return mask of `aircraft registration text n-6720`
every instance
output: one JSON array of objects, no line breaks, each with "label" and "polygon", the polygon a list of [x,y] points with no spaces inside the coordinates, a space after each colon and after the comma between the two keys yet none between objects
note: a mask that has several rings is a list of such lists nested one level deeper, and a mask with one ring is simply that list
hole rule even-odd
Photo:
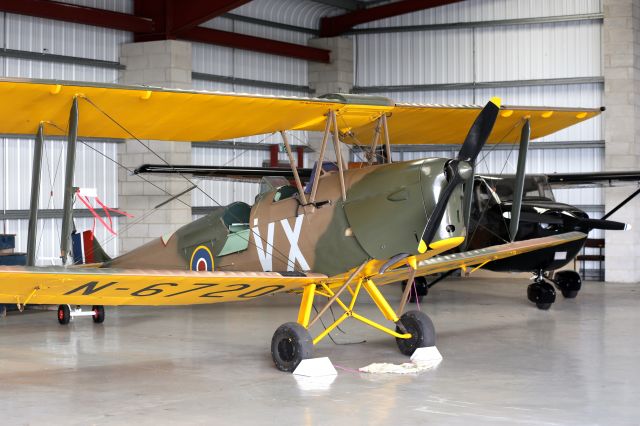
[{"label": "aircraft registration text n-6720", "polygon": [[[198,283],[183,285],[173,282],[160,282],[148,285],[131,292],[129,295],[135,297],[150,297],[154,296],[165,297],[174,297],[192,293],[194,297],[207,298],[224,298],[228,300],[253,298],[262,296],[282,290],[286,286],[282,285],[269,285],[256,287],[249,284],[240,284]],[[102,292],[107,289],[119,291],[131,289],[127,288],[110,288],[118,282],[110,282],[102,284],[96,281],[91,281],[63,294],[66,295],[73,295],[77,294],[87,296]],[[201,291],[212,288],[217,288],[213,291],[207,291],[203,293]],[[183,289],[182,288],[191,286],[191,288]]]}]

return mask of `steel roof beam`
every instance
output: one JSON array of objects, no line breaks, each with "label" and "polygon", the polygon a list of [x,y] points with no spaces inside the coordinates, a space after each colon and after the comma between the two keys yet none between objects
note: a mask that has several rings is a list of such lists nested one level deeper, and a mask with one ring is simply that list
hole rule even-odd
[{"label": "steel roof beam", "polygon": [[150,19],[129,14],[88,7],[53,1],[37,0],[0,0],[0,11],[43,18],[103,27],[134,32],[151,32],[155,30],[154,22]]},{"label": "steel roof beam", "polygon": [[357,10],[362,7],[364,2],[362,2],[355,0],[310,0],[316,3],[322,4],[351,11]]},{"label": "steel roof beam", "polygon": [[180,33],[179,38],[192,41],[207,43],[277,55],[290,57],[318,62],[330,63],[330,53],[328,50],[290,43],[230,32],[200,27],[196,27]]},{"label": "steel roof beam", "polygon": [[212,1],[190,0],[182,0],[178,1],[174,0],[171,3],[171,21],[168,33],[177,34],[181,32],[195,27],[225,13],[250,2],[252,0],[216,0]]},{"label": "steel roof beam", "polygon": [[[312,47],[200,27],[196,25],[246,3],[251,0],[217,0],[209,2],[190,0],[181,0],[181,3],[170,1],[166,2],[154,0],[135,0],[134,15],[94,8],[44,0],[0,0],[0,11],[82,24],[128,31],[135,33],[135,41],[163,40],[176,38],[219,45],[325,63],[329,62],[329,51]],[[174,28],[179,30],[176,34]]]},{"label": "steel roof beam", "polygon": [[361,24],[408,13],[458,2],[462,0],[404,0],[380,6],[357,10],[341,15],[322,18],[320,22],[320,37],[331,37],[340,35],[348,31],[355,26]]},{"label": "steel roof beam", "polygon": [[187,12],[177,12],[184,6],[173,1],[165,2],[154,0],[135,0],[135,13],[153,19],[157,24],[155,33],[135,33],[135,41],[148,41],[170,39],[180,39],[223,46],[326,63],[329,63],[329,51],[312,47],[219,30],[201,27],[196,25],[211,19],[215,14],[222,15],[232,9],[248,2],[248,0],[218,0],[211,2],[193,1],[189,0],[185,5],[190,5]]},{"label": "steel roof beam", "polygon": [[137,41],[145,41],[177,38],[180,32],[188,30],[250,2],[252,0],[168,0],[164,1],[152,0],[134,0],[134,14],[148,18],[155,22],[155,32],[136,32],[135,37]]}]

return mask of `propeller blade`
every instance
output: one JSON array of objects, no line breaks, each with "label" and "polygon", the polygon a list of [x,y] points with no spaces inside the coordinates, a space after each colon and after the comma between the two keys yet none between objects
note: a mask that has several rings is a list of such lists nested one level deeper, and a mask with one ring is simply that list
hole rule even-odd
[{"label": "propeller blade", "polygon": [[592,229],[613,230],[625,230],[630,229],[630,225],[620,222],[608,220],[596,219],[588,219],[580,218],[576,220],[578,220],[580,224],[584,225]]},{"label": "propeller blade", "polygon": [[526,161],[528,150],[530,135],[530,120],[526,119],[521,131],[520,145],[517,166],[516,178],[514,184],[514,193],[511,214],[512,219],[509,231],[512,243],[514,241],[518,231],[519,221],[519,217],[521,213],[521,206],[522,202],[525,176]]},{"label": "propeller blade", "polygon": [[459,151],[457,159],[466,161],[474,164],[477,157],[490,135],[498,115],[501,104],[500,98],[494,97],[488,102],[476,118],[467,135],[460,151]]},{"label": "propeller blade", "polygon": [[473,167],[479,153],[482,149],[487,141],[497,119],[501,103],[501,99],[494,96],[485,106],[478,115],[471,127],[459,152],[456,160],[450,160],[445,167],[445,172],[449,181],[447,185],[441,193],[434,209],[428,220],[419,243],[418,250],[419,253],[424,253],[433,239],[444,214],[450,197],[456,187],[473,176]]}]

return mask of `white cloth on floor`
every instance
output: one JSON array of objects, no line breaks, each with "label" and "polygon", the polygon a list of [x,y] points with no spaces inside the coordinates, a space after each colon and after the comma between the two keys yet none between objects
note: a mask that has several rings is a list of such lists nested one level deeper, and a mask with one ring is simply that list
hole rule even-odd
[{"label": "white cloth on floor", "polygon": [[402,364],[382,363],[373,363],[367,366],[359,368],[360,372],[368,373],[389,374],[413,374],[428,370],[438,365],[443,359],[441,355],[435,346],[431,347],[425,348],[418,348],[411,358],[411,362]]}]

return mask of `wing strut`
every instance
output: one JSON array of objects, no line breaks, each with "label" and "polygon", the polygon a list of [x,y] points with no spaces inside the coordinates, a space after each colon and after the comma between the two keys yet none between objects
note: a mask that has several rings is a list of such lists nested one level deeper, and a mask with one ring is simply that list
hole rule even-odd
[{"label": "wing strut", "polygon": [[[329,136],[332,136],[332,140],[338,168],[340,186],[343,201],[346,201],[346,189],[344,179],[344,161],[340,152],[340,143],[337,119],[335,111],[329,110],[326,116],[325,127],[319,156],[316,162],[315,169],[312,175],[313,179],[310,194],[309,204],[314,204],[315,202],[320,177],[322,173],[322,167],[324,159]],[[290,156],[290,162],[292,162],[292,156]]]},{"label": "wing strut", "polygon": [[318,159],[316,163],[314,179],[313,180],[310,198],[310,202],[312,205],[315,201],[318,185],[319,180],[322,172],[322,165],[324,160],[325,152],[330,131],[332,122],[331,118],[327,117],[326,123],[324,132],[320,151]]},{"label": "wing strut", "polygon": [[335,111],[331,110],[329,113],[329,118],[333,123],[333,142],[336,159],[339,171],[339,178],[342,196],[343,201],[346,201],[346,189],[344,179],[344,166],[343,159],[340,148],[340,144],[338,126],[337,119]]},{"label": "wing strut", "polygon": [[30,210],[28,228],[27,255],[26,266],[35,266],[37,227],[37,219],[40,190],[40,180],[42,160],[42,153],[44,141],[44,123],[40,122],[35,140],[32,173],[32,178],[30,200]]},{"label": "wing strut", "polygon": [[382,123],[383,132],[384,130],[385,146],[387,159],[387,163],[392,163],[391,153],[390,140],[389,134],[386,114],[383,114],[380,118],[380,119]]},{"label": "wing strut", "polygon": [[514,184],[514,191],[510,221],[510,232],[511,242],[515,241],[516,236],[519,224],[525,177],[526,161],[528,150],[530,135],[530,120],[527,118],[522,128],[520,142],[516,176]]},{"label": "wing strut", "polygon": [[65,180],[63,214],[60,249],[60,254],[63,266],[66,263],[69,252],[68,248],[71,234],[71,226],[73,210],[72,205],[74,193],[73,186],[77,141],[78,129],[78,98],[74,96],[70,112],[69,122],[68,141],[66,161]]},{"label": "wing strut", "polygon": [[378,142],[380,138],[382,120],[380,116],[377,121],[372,140],[370,152],[368,154],[368,165],[372,165],[374,161],[377,162],[377,157],[376,153]]},{"label": "wing strut", "polygon": [[371,165],[375,162],[377,163],[378,156],[377,151],[381,135],[384,134],[384,147],[385,151],[384,155],[381,154],[382,157],[386,157],[386,162],[391,163],[391,150],[387,119],[386,114],[383,113],[377,120],[369,152],[367,153],[368,164]]},{"label": "wing strut", "polygon": [[297,169],[296,165],[288,139],[285,131],[280,131],[287,153],[289,160],[290,166],[293,173],[295,182],[299,193],[301,203],[306,206],[307,202],[303,187]]}]

